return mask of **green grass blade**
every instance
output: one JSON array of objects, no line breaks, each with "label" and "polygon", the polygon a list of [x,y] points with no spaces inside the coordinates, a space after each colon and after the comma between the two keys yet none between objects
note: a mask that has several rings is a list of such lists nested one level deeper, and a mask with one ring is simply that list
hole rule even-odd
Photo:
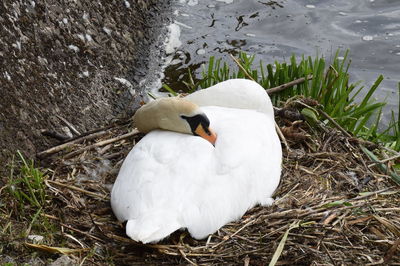
[{"label": "green grass blade", "polygon": [[179,95],[171,88],[166,84],[163,84],[163,88],[165,89],[174,96],[175,96]]},{"label": "green grass blade", "polygon": [[376,155],[363,146],[362,145],[360,146],[363,151],[370,159],[376,163],[377,163],[378,167],[385,173],[389,174],[391,177],[393,181],[400,185],[400,176],[395,172],[390,170],[384,163],[380,163],[380,161],[376,156]]},{"label": "green grass blade", "polygon": [[295,228],[298,228],[300,223],[299,221],[295,221],[290,225],[288,229],[283,236],[269,264],[269,266],[273,266],[276,265],[277,262],[283,251],[287,238],[290,231],[291,230]]},{"label": "green grass blade", "polygon": [[365,106],[370,99],[372,95],[376,90],[384,78],[381,74],[374,83],[372,87],[371,87],[366,95],[362,101],[360,105],[361,106]]}]

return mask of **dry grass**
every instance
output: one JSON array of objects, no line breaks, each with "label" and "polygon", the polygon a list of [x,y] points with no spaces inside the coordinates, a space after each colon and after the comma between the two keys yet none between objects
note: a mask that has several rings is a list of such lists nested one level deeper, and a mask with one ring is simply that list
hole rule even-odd
[{"label": "dry grass", "polygon": [[[0,251],[14,257],[16,262],[27,262],[29,257],[35,256],[43,262],[57,258],[62,250],[53,250],[56,254],[52,255],[48,247],[65,247],[70,257],[85,265],[103,265],[107,264],[128,265],[149,263],[158,264],[218,264],[222,263],[252,265],[263,265],[270,262],[280,243],[283,248],[277,263],[281,265],[371,265],[387,263],[400,266],[400,187],[393,183],[389,177],[377,169],[360,149],[358,142],[334,129],[319,127],[312,129],[303,123],[296,125],[297,134],[287,140],[290,150],[284,149],[284,159],[282,181],[277,191],[275,204],[271,208],[257,207],[250,210],[237,222],[228,224],[207,239],[199,241],[193,239],[185,232],[176,232],[171,237],[156,245],[142,245],[134,242],[125,236],[123,227],[113,215],[109,202],[109,188],[115,179],[123,159],[140,136],[136,132],[132,133],[131,124],[119,124],[80,139],[51,155],[46,153],[49,168],[46,181],[47,202],[36,221],[21,217],[21,212],[5,189],[1,192],[2,200],[11,204],[0,206],[1,213],[0,222],[5,225],[0,229],[2,245]],[[31,233],[45,236],[41,246],[25,245],[32,242],[25,237]],[[26,217],[32,217],[35,211],[25,210]],[[32,224],[31,228],[27,228],[27,224]]]}]

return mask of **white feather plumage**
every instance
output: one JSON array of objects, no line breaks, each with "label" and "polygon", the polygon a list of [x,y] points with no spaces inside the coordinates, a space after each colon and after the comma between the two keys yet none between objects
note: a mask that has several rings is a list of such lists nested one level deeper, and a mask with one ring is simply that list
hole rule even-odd
[{"label": "white feather plumage", "polygon": [[208,89],[189,95],[187,99],[199,105],[211,122],[210,126],[218,135],[215,147],[207,141],[197,136],[162,130],[151,131],[130,151],[121,168],[112,190],[111,197],[112,208],[119,221],[127,221],[126,232],[132,239],[146,243],[159,241],[180,228],[186,228],[193,237],[199,239],[205,238],[227,223],[238,219],[250,208],[257,204],[270,205],[273,201],[271,197],[279,183],[281,171],[282,152],[280,142],[275,130],[275,125],[271,101],[263,88],[256,83],[248,80],[235,79],[220,83]]}]

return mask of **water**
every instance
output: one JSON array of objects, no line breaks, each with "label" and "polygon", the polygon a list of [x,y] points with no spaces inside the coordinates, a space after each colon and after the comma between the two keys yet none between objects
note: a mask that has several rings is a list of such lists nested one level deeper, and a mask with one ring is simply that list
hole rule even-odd
[{"label": "water", "polygon": [[287,60],[292,54],[309,56],[323,55],[329,60],[330,56],[339,48],[343,51],[349,48],[352,63],[350,70],[353,81],[361,80],[366,87],[371,86],[380,73],[386,77],[375,96],[380,100],[387,102],[386,113],[398,109],[398,84],[400,76],[400,0],[394,0],[312,0],[287,0],[278,2],[265,0],[221,0],[217,1],[205,0],[176,0],[174,4],[175,12],[174,22],[180,29],[179,40],[181,44],[171,55],[170,65],[166,69],[164,82],[176,88],[180,85],[176,81],[182,79],[187,73],[187,67],[199,74],[202,64],[207,62],[210,56],[222,57],[225,61],[231,62],[228,53],[236,53],[240,50],[256,55],[256,61],[263,60],[264,63]]}]

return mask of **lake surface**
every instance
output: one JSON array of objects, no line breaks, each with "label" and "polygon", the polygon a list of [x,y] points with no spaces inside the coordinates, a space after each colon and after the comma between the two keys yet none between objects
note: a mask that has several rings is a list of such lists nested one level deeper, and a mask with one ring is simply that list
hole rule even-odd
[{"label": "lake surface", "polygon": [[361,80],[366,87],[371,86],[379,74],[383,74],[385,79],[376,93],[376,98],[387,101],[386,113],[398,109],[398,83],[400,79],[400,0],[313,0],[287,0],[283,1],[251,0],[221,0],[217,1],[205,0],[176,0],[174,4],[174,18],[169,30],[173,33],[170,38],[168,66],[165,71],[164,83],[177,87],[176,81],[182,79],[189,67],[199,73],[202,64],[207,62],[210,56],[215,56],[233,64],[228,54],[242,50],[256,55],[256,61],[262,60],[266,63],[288,60],[292,54],[309,56],[322,55],[329,60],[338,48],[345,50],[350,49],[351,66],[350,71],[352,81]]}]

